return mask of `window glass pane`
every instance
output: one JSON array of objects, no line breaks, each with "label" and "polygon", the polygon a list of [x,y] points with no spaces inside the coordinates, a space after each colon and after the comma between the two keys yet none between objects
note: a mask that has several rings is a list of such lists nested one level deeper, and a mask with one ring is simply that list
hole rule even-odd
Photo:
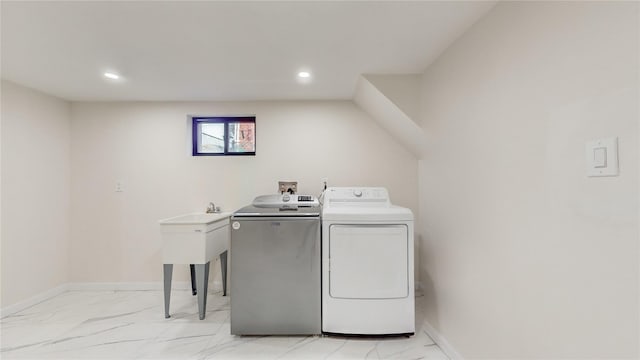
[{"label": "window glass pane", "polygon": [[198,126],[198,134],[200,134],[199,138],[198,147],[198,153],[224,153],[224,123],[200,123]]},{"label": "window glass pane", "polygon": [[256,149],[255,116],[221,117],[215,117],[192,117],[193,145],[192,156],[207,155],[255,155]]},{"label": "window glass pane", "polygon": [[228,151],[236,153],[255,152],[255,123],[251,122],[228,122]]}]

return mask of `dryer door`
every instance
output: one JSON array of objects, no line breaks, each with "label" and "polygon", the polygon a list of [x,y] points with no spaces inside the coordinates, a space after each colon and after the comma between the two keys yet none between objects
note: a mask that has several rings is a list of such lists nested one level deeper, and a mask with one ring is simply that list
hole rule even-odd
[{"label": "dryer door", "polygon": [[405,298],[409,295],[408,244],[408,231],[406,225],[336,225],[330,225],[329,233],[329,295],[334,298],[375,299]]}]

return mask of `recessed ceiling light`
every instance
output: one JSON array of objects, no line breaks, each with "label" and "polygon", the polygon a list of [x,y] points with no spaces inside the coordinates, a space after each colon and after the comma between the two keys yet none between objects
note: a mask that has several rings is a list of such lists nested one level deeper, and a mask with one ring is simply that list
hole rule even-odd
[{"label": "recessed ceiling light", "polygon": [[301,78],[308,78],[312,75],[307,71],[301,71],[298,73],[298,77]]},{"label": "recessed ceiling light", "polygon": [[121,77],[119,75],[111,72],[105,72],[103,75],[104,77],[115,80],[117,80]]}]

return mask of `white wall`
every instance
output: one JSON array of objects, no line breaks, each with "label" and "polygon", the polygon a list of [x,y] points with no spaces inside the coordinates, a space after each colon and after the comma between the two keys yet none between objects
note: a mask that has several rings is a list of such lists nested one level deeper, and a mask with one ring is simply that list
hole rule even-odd
[{"label": "white wall", "polygon": [[[328,102],[152,103],[73,103],[72,108],[72,213],[71,280],[78,282],[136,282],[157,281],[161,279],[161,245],[157,220],[189,212],[203,211],[211,200],[225,211],[232,211],[249,203],[257,195],[277,192],[277,180],[298,180],[300,193],[320,194],[322,177],[328,177],[330,186],[387,186],[395,203],[418,210],[417,187],[417,160],[350,102]],[[193,157],[188,154],[186,140],[186,119],[188,114],[205,115],[256,114],[257,155],[232,157]],[[175,280],[187,280],[186,268],[175,268]],[[124,192],[115,193],[115,181],[123,182]],[[214,265],[211,278],[219,277],[218,264]]]},{"label": "white wall", "polygon": [[[423,75],[422,126],[432,139],[425,160],[420,162],[420,215],[422,227],[422,280],[429,302],[427,319],[464,358],[638,358],[639,261],[638,233],[639,3],[627,2],[505,2],[497,6],[445,52]],[[593,138],[619,136],[620,177],[586,178],[584,143]]]},{"label": "white wall", "polygon": [[1,212],[1,256],[2,306],[7,307],[47,291],[69,280],[68,253],[69,248],[70,150],[70,103],[3,80],[1,84],[1,166],[2,178],[1,191],[2,195]]}]

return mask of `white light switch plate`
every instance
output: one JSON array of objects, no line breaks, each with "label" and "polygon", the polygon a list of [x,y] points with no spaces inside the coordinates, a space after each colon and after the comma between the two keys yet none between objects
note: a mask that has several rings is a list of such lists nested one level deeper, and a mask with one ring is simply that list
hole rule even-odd
[{"label": "white light switch plate", "polygon": [[591,177],[612,176],[618,176],[619,172],[618,163],[618,144],[617,137],[607,138],[599,139],[587,142],[585,149],[587,168],[587,176]]}]

